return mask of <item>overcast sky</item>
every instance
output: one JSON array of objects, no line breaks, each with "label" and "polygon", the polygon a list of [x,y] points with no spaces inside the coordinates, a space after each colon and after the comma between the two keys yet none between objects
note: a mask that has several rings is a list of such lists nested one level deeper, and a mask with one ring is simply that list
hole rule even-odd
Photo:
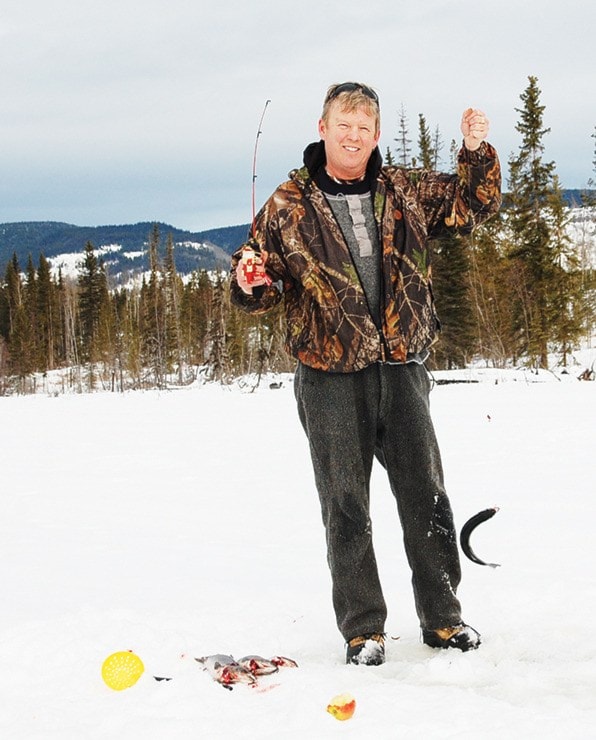
[{"label": "overcast sky", "polygon": [[2,0],[0,7],[0,222],[54,220],[83,226],[158,221],[194,231],[250,222],[253,147],[265,100],[270,99],[259,142],[256,190],[259,205],[301,160],[304,146],[317,138],[317,123],[327,85],[351,79],[370,83],[380,94],[382,117],[381,151],[394,146],[402,104],[408,116],[411,138],[416,141],[419,112],[433,131],[438,126],[445,144],[445,164],[451,139],[459,140],[460,113],[468,106],[483,108],[491,122],[490,141],[496,145],[504,165],[521,141],[515,127],[530,74],[537,77],[544,111],[546,159],[554,160],[564,188],[584,187],[593,173],[596,115],[596,66],[594,48],[596,4],[591,0],[548,3],[543,0],[334,0],[47,0]]}]

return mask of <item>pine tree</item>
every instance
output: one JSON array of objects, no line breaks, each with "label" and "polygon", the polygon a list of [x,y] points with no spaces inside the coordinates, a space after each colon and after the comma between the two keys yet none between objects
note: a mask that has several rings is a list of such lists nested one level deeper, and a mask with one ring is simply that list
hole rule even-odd
[{"label": "pine tree", "polygon": [[[432,242],[433,262],[432,270],[434,295],[442,327],[440,339],[433,351],[433,360],[436,366],[450,369],[464,366],[472,357],[474,350],[474,325],[470,287],[470,261],[469,250],[470,238],[451,233],[446,233]],[[422,166],[426,169],[436,170],[438,166],[439,152],[442,145],[438,126],[432,137],[424,116],[419,114],[419,149]]]},{"label": "pine tree", "polygon": [[[87,242],[78,277],[78,325],[79,331],[77,336],[81,361],[87,364],[87,380],[89,389],[93,391],[100,369],[104,373],[100,379],[104,380],[113,359],[112,339],[113,335],[113,320],[111,300],[108,288],[107,276],[104,264],[97,259],[92,242]],[[102,367],[97,366],[102,362]]]},{"label": "pine tree", "polygon": [[78,301],[77,286],[70,280],[64,278],[60,269],[58,279],[58,291],[60,298],[59,303],[61,311],[60,317],[62,330],[63,344],[61,348],[61,353],[67,366],[72,368],[71,385],[75,385],[77,390],[81,390],[80,366],[80,354],[79,350],[80,340],[80,334],[78,318]]},{"label": "pine tree", "polygon": [[22,303],[23,298],[22,293],[22,284],[20,268],[16,253],[13,253],[12,258],[7,265],[5,275],[6,297],[8,316],[8,335],[14,331],[15,315],[16,310]]},{"label": "pine tree", "polygon": [[432,145],[432,138],[425,118],[423,114],[419,114],[418,145],[420,166],[424,169],[433,169],[433,165],[435,160],[435,154]]},{"label": "pine tree", "polygon": [[112,390],[116,390],[116,383],[119,390],[124,392],[125,388],[125,375],[127,371],[127,356],[130,351],[130,347],[132,340],[127,333],[127,320],[129,299],[133,292],[125,289],[114,290],[111,296],[111,300],[113,315],[113,377]]},{"label": "pine tree", "polygon": [[514,264],[514,273],[516,277],[514,305],[516,310],[516,328],[518,335],[518,354],[526,354],[531,361],[544,368],[548,367],[548,352],[556,310],[552,300],[559,271],[555,269],[555,261],[549,217],[552,204],[550,200],[553,191],[554,163],[543,161],[543,137],[551,130],[543,127],[544,106],[540,104],[540,93],[536,77],[530,76],[528,86],[521,96],[524,106],[516,110],[521,116],[515,127],[522,137],[518,155],[509,159],[510,173],[509,186],[511,202],[509,225],[511,230],[512,244],[509,256]]},{"label": "pine tree", "polygon": [[98,296],[99,306],[98,327],[96,339],[96,347],[97,357],[103,364],[105,372],[112,374],[115,361],[114,342],[115,336],[115,316],[112,301],[112,297],[109,289],[107,272],[103,260],[99,260],[98,288]]},{"label": "pine tree", "polygon": [[10,328],[9,309],[7,291],[5,282],[0,282],[0,336],[5,342],[8,340]]},{"label": "pine tree", "polygon": [[432,149],[433,155],[432,159],[431,168],[435,171],[439,169],[441,158],[441,151],[443,148],[443,143],[438,124],[435,128],[434,134],[432,140]]},{"label": "pine tree", "polygon": [[160,241],[159,226],[154,224],[149,240],[149,252],[150,272],[147,284],[144,279],[141,290],[141,297],[142,327],[141,331],[142,343],[142,364],[152,370],[156,386],[165,387],[167,369],[166,362],[165,299],[162,278],[162,271],[158,251]]},{"label": "pine tree", "polygon": [[403,167],[408,168],[414,166],[414,162],[411,156],[411,141],[409,138],[408,126],[406,113],[403,103],[400,110],[398,132],[398,137],[393,140],[397,143],[396,149],[397,157],[397,164]]},{"label": "pine tree", "polygon": [[182,282],[177,273],[174,256],[174,246],[173,237],[169,233],[166,245],[166,253],[164,261],[164,297],[165,319],[165,350],[167,367],[169,372],[175,365],[178,373],[178,382],[182,385],[184,374],[184,359],[182,346],[181,323],[181,306]]},{"label": "pine tree", "polygon": [[260,343],[259,321],[257,317],[249,315],[233,306],[226,307],[224,320],[225,326],[225,357],[231,376],[238,377],[250,372],[257,372],[258,358],[258,350]]},{"label": "pine tree", "polygon": [[465,366],[472,356],[474,349],[474,325],[470,299],[469,266],[469,256],[467,237],[455,234],[446,234],[433,243],[433,290],[442,327],[440,339],[434,350],[434,361],[437,366],[451,369]]},{"label": "pine tree", "polygon": [[510,286],[514,277],[509,272],[511,264],[504,254],[502,212],[497,214],[475,231],[470,243],[469,259],[470,263],[469,273],[471,313],[474,324],[474,335],[475,353],[493,367],[505,367],[507,361],[515,355],[515,347],[511,333],[513,323],[511,313],[511,297]]},{"label": "pine tree", "polygon": [[193,275],[184,292],[184,311],[183,311],[186,341],[191,349],[190,355],[194,365],[203,365],[209,358],[208,341],[213,305],[213,287],[211,278],[206,270],[200,270]]},{"label": "pine tree", "polygon": [[230,372],[226,332],[227,318],[230,314],[229,292],[226,278],[221,273],[216,276],[213,291],[211,318],[209,332],[209,371],[212,379],[223,384],[228,382],[230,378]]},{"label": "pine tree", "polygon": [[80,350],[80,357],[83,362],[94,362],[96,353],[96,341],[98,336],[101,298],[100,293],[100,268],[92,243],[88,241],[85,246],[84,255],[79,271],[78,280],[78,301],[79,331],[78,335]]},{"label": "pine tree", "polygon": [[56,287],[52,279],[50,266],[42,252],[39,257],[37,276],[37,299],[38,331],[39,369],[43,372],[54,369],[57,364],[60,328]]},{"label": "pine tree", "polygon": [[38,289],[37,280],[37,274],[31,255],[29,253],[25,275],[24,294],[24,305],[26,320],[26,325],[28,364],[31,371],[38,370],[40,365],[38,333],[39,329],[38,304],[37,293]]},{"label": "pine tree", "polygon": [[24,391],[24,378],[34,370],[34,362],[30,350],[30,342],[31,328],[28,322],[25,301],[25,293],[19,263],[15,252],[7,265],[5,278],[6,284],[6,297],[8,309],[8,319],[9,331],[8,340],[10,372],[18,376],[21,380],[20,390]]}]

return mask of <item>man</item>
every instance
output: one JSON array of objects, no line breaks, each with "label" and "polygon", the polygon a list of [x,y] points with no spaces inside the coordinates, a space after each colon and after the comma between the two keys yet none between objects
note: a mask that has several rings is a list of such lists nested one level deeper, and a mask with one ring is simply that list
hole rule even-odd
[{"label": "man", "polygon": [[456,592],[461,574],[452,511],[445,491],[439,451],[429,411],[429,379],[423,363],[439,330],[432,297],[429,240],[452,228],[466,233],[497,211],[500,205],[500,168],[495,150],[485,141],[489,123],[481,110],[467,109],[460,124],[464,142],[458,157],[458,173],[453,175],[383,165],[377,146],[381,132],[378,95],[365,84],[349,82],[329,87],[318,127],[320,141],[306,147],[303,167],[290,173],[289,179],[274,192],[256,217],[249,245],[254,252],[239,250],[232,259],[232,301],[247,311],[264,312],[284,298],[288,348],[298,362],[294,383],[299,415],[308,438],[326,533],[333,601],[338,627],[346,642],[346,662],[369,665],[383,664],[386,607],[377,572],[369,513],[369,480],[375,455],[385,468],[398,507],[424,644],[434,647],[476,649],[481,635],[463,622]]}]

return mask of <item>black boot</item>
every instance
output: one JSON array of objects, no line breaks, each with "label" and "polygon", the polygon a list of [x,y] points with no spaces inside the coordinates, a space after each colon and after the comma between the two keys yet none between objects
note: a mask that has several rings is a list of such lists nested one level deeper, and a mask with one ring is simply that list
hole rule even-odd
[{"label": "black boot", "polygon": [[477,649],[481,643],[481,638],[479,633],[471,627],[463,623],[450,627],[433,630],[422,630],[422,639],[425,645],[435,648],[456,648],[465,651]]},{"label": "black boot", "polygon": [[346,663],[349,664],[374,666],[381,665],[385,662],[384,634],[372,633],[355,637],[348,641],[346,652]]}]

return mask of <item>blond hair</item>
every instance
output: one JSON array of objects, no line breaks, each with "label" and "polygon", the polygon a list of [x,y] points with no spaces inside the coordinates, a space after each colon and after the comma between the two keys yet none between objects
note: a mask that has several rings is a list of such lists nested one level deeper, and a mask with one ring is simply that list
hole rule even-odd
[{"label": "blond hair", "polygon": [[327,124],[330,111],[332,105],[337,102],[342,110],[348,112],[353,112],[362,108],[369,115],[373,116],[375,120],[375,135],[380,130],[380,110],[378,97],[375,91],[370,87],[361,83],[355,82],[345,82],[347,83],[333,84],[328,88],[324,102],[321,118]]}]

